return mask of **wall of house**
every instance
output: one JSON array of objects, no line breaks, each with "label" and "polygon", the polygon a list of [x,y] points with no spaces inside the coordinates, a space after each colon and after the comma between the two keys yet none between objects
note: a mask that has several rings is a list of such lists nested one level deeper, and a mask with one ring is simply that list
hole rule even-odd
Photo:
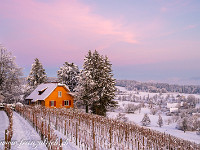
[{"label": "wall of house", "polygon": [[[55,108],[53,107],[60,108],[64,108],[62,107],[68,108],[72,107],[73,109],[73,97],[67,93],[70,92],[65,88],[61,86],[58,86],[45,100],[45,105],[46,107]],[[71,100],[71,105],[67,106],[63,106],[64,103],[62,102],[65,100]],[[52,107],[50,105],[50,101],[56,101],[56,105]],[[61,91],[62,91],[62,97],[58,97],[58,92]]]}]

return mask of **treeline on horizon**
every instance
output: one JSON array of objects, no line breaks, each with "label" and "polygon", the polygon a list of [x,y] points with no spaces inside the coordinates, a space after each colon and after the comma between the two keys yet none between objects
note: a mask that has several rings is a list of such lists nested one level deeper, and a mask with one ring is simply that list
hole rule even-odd
[{"label": "treeline on horizon", "polygon": [[116,80],[116,85],[119,86],[125,87],[128,90],[134,90],[146,92],[157,93],[161,93],[174,92],[190,94],[200,94],[200,86],[198,85],[180,85],[174,84],[162,83],[144,82],[140,82],[133,80]]},{"label": "treeline on horizon", "polygon": [[[125,87],[128,91],[134,90],[146,92],[157,93],[161,93],[174,92],[190,94],[200,94],[200,85],[179,85],[175,84],[161,83],[145,82],[141,82],[133,80],[116,80],[116,86],[120,86]],[[47,82],[58,82],[58,78],[56,77],[47,77]],[[26,77],[22,77],[21,80],[23,84],[26,84]]]}]

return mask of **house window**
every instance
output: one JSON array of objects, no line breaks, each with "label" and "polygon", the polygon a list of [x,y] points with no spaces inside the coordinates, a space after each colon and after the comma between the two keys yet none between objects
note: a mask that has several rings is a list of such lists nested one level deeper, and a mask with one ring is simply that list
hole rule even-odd
[{"label": "house window", "polygon": [[58,97],[62,97],[62,91],[58,91]]},{"label": "house window", "polygon": [[64,100],[63,102],[63,106],[71,106],[71,100]]},{"label": "house window", "polygon": [[69,100],[65,100],[64,102],[64,106],[69,106]]},{"label": "house window", "polygon": [[56,106],[56,101],[50,101],[49,103],[50,107]]}]

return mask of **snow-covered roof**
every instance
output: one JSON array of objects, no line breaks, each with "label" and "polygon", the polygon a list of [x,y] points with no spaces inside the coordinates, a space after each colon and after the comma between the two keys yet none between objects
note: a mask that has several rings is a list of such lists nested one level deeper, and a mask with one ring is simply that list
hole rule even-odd
[{"label": "snow-covered roof", "polygon": [[167,103],[167,108],[178,108],[179,104],[180,103]]},{"label": "snow-covered roof", "polygon": [[31,99],[33,103],[34,102],[38,100],[45,100],[54,90],[57,86],[63,86],[67,89],[69,90],[69,89],[65,84],[53,83],[42,83],[44,84],[40,84],[26,99]]},{"label": "snow-covered roof", "polygon": [[179,109],[177,108],[170,108],[170,112],[172,113],[173,112],[178,112]]}]

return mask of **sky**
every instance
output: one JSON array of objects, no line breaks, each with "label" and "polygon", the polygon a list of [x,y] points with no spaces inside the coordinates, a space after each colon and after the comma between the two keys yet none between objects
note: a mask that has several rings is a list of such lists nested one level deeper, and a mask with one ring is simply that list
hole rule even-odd
[{"label": "sky", "polygon": [[76,63],[81,70],[84,62],[84,58],[87,54],[89,50],[96,50],[102,55],[107,55],[112,64],[113,73],[116,79],[125,79],[141,81],[164,82],[172,84],[195,84],[200,85],[200,0],[158,0],[106,0],[0,0],[0,44],[7,48],[16,57],[16,61],[19,66],[23,68],[24,76],[28,75],[35,58],[39,58],[45,69],[48,76],[57,77],[57,71],[66,61]]}]

